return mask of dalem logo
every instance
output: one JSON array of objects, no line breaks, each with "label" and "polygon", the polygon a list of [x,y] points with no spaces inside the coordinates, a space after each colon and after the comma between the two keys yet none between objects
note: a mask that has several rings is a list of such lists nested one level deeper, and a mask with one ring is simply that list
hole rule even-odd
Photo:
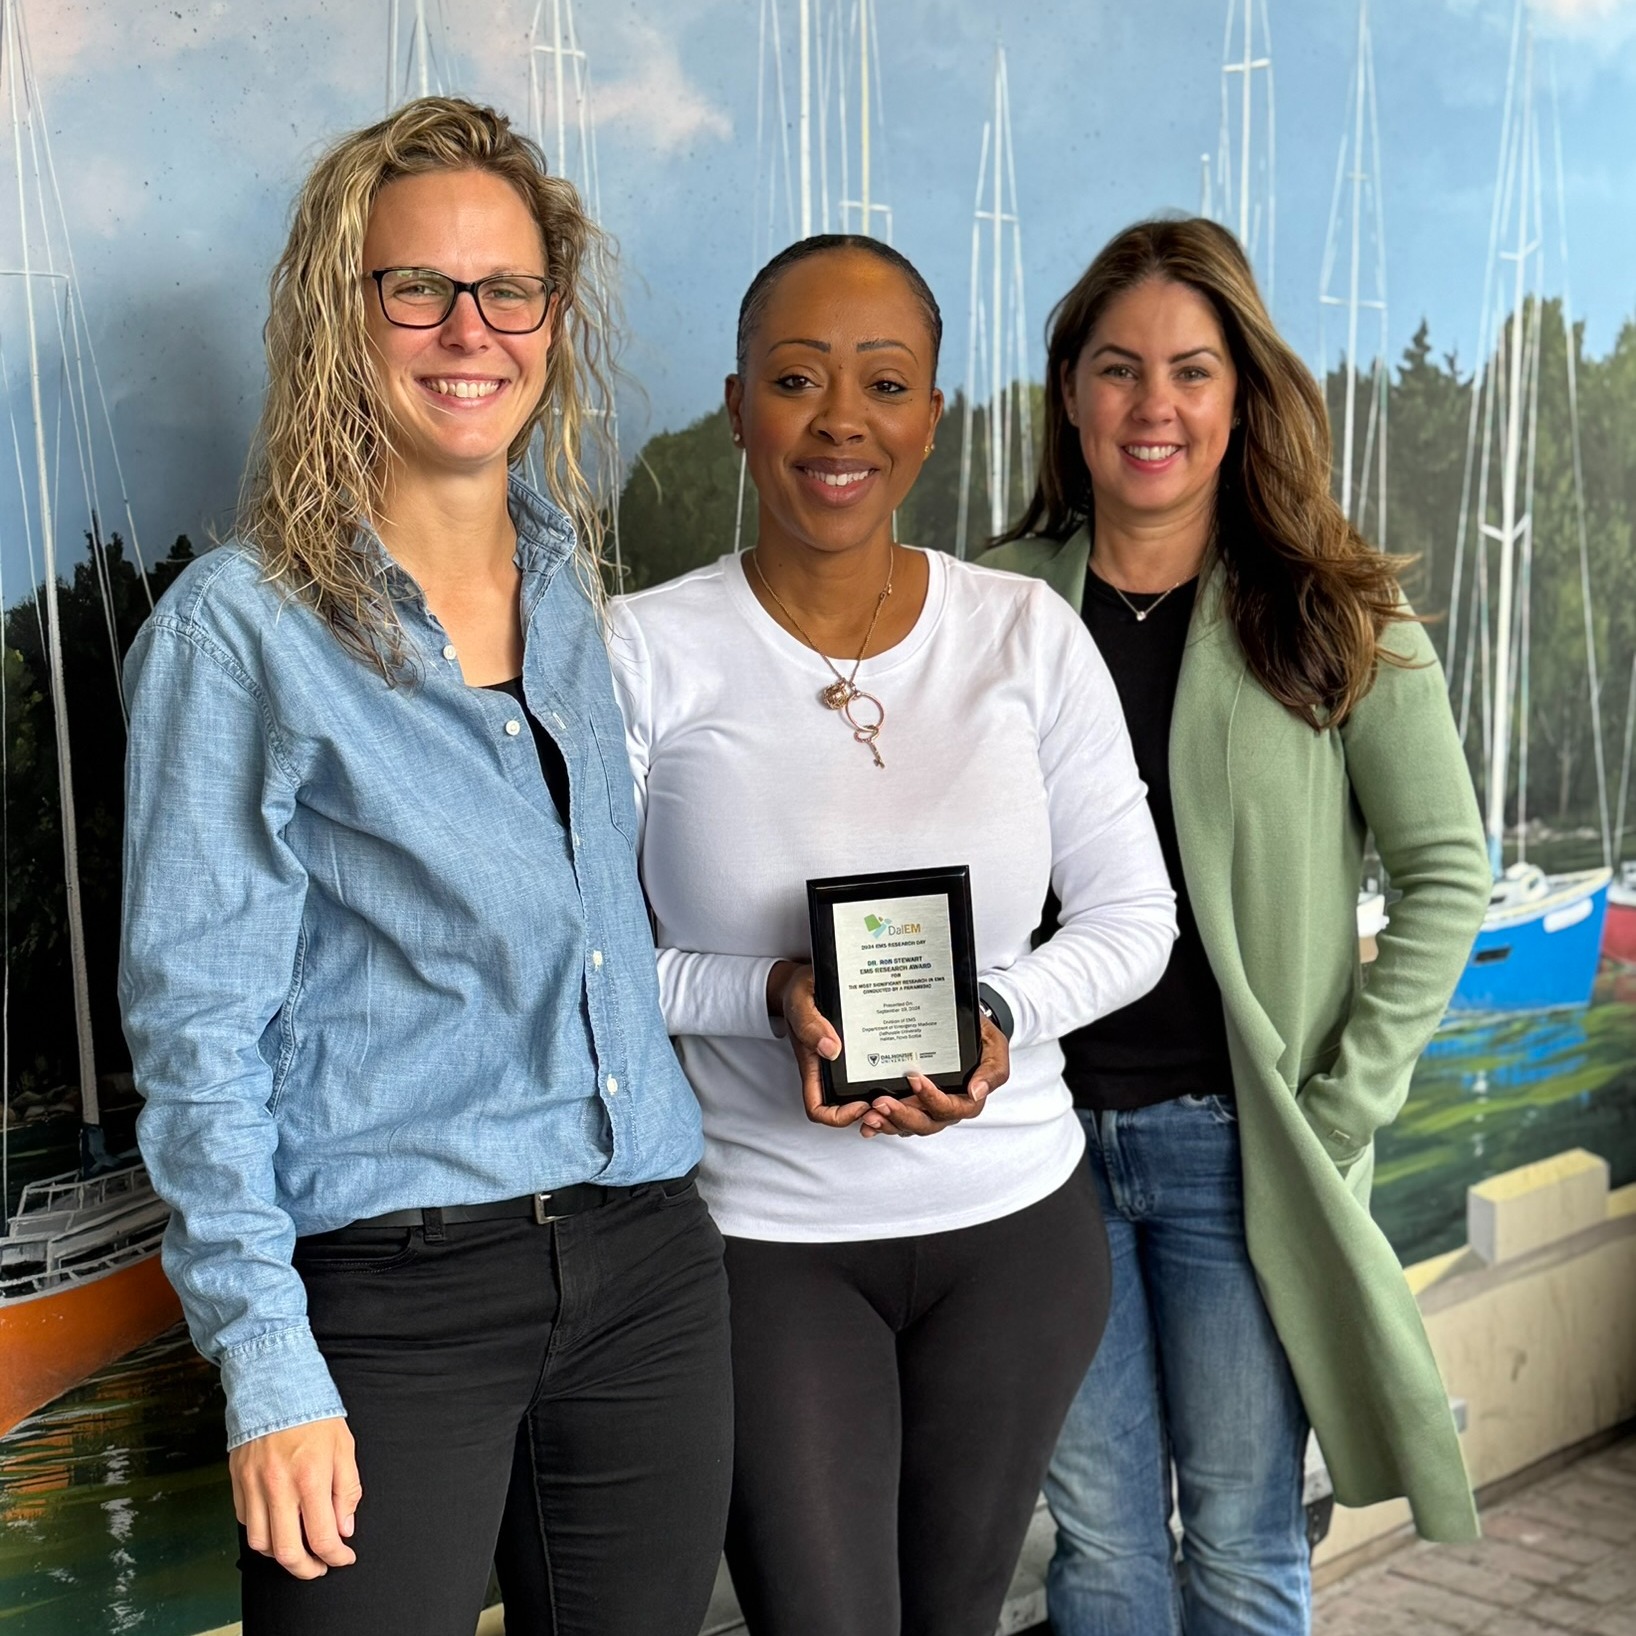
[{"label": "dalem logo", "polygon": [[872,938],[880,938],[886,936],[920,935],[922,929],[921,924],[917,922],[892,922],[882,918],[873,913],[865,914],[864,925]]}]

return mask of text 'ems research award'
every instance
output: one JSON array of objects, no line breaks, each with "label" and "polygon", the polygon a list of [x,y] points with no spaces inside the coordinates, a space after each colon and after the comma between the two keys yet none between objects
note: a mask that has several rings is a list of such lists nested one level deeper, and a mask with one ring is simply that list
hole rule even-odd
[{"label": "text 'ems research award'", "polygon": [[826,1103],[834,1104],[905,1092],[905,1074],[918,1071],[944,1091],[962,1091],[978,1061],[980,1032],[969,870],[963,866],[926,871],[899,871],[808,881],[816,1004],[841,1035],[842,1055],[821,1065]]}]

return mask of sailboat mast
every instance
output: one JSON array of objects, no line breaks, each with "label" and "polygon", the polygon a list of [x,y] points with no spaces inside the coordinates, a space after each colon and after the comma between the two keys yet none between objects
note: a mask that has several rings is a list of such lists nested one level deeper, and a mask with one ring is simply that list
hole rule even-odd
[{"label": "sailboat mast", "polygon": [[386,84],[385,113],[390,114],[397,105],[397,86],[399,39],[399,13],[398,0],[388,0],[388,45],[386,61]]},{"label": "sailboat mast", "polygon": [[872,235],[871,217],[870,84],[870,37],[873,24],[873,9],[870,0],[859,0],[860,68],[860,196],[862,232]]},{"label": "sailboat mast", "polygon": [[1360,307],[1361,227],[1365,93],[1365,54],[1367,46],[1367,0],[1360,0],[1358,18],[1356,83],[1351,174],[1351,244],[1348,305],[1348,331],[1343,429],[1343,463],[1342,510],[1349,521],[1353,515],[1353,494],[1356,368]]},{"label": "sailboat mast", "polygon": [[18,63],[22,55],[21,24],[14,0],[3,0],[4,26],[0,31],[0,49],[4,49],[11,116],[21,238],[21,280],[24,297],[44,574],[54,735],[57,754],[60,817],[64,852],[66,904],[83,1123],[92,1127],[101,1123],[89,1002],[89,983],[85,944],[69,732],[64,682],[54,527],[31,260],[30,237],[23,166]]},{"label": "sailboat mast", "polygon": [[991,197],[991,303],[989,313],[990,344],[989,348],[990,384],[988,419],[990,537],[998,536],[1004,526],[1004,502],[1008,429],[1003,408],[1004,380],[1003,243],[1004,221],[1003,201],[1004,155],[1006,136],[1003,100],[1004,51],[1002,46],[997,51],[994,85],[994,137]]},{"label": "sailboat mast", "polygon": [[963,413],[955,547],[957,556],[964,557],[967,551],[969,523],[975,405],[974,401],[977,382],[979,323],[981,306],[980,287],[983,199],[992,128],[991,124],[985,123],[975,192],[971,244],[971,260],[968,290],[968,348]]},{"label": "sailboat mast", "polygon": [[1613,826],[1612,855],[1616,865],[1621,856],[1632,768],[1633,746],[1636,746],[1636,654],[1633,654],[1625,720],[1621,772]]},{"label": "sailboat mast", "polygon": [[1505,803],[1507,791],[1512,689],[1512,632],[1517,540],[1528,519],[1518,519],[1517,499],[1520,480],[1527,283],[1530,166],[1533,155],[1532,126],[1532,27],[1526,31],[1521,113],[1521,138],[1518,143],[1517,248],[1504,256],[1515,261],[1514,294],[1507,357],[1508,382],[1501,485],[1500,574],[1495,636],[1493,743],[1486,820],[1491,864],[1497,876],[1501,871]]},{"label": "sailboat mast", "polygon": [[800,211],[800,235],[804,239],[812,235],[812,68],[811,57],[812,29],[811,0],[799,0],[799,67],[800,89],[799,119]]},{"label": "sailboat mast", "polygon": [[1254,0],[1244,0],[1243,36],[1240,176],[1238,236],[1247,253],[1250,245],[1250,152],[1252,121],[1252,72],[1253,64],[1252,33]]},{"label": "sailboat mast", "polygon": [[553,57],[555,88],[556,146],[551,160],[561,172],[566,168],[567,139],[565,79],[565,58],[562,11],[562,0],[552,0],[553,22]]}]

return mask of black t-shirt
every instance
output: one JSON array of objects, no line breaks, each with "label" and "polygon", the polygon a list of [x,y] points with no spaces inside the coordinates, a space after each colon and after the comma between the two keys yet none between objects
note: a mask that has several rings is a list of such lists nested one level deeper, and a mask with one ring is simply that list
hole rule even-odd
[{"label": "black t-shirt", "polygon": [[569,775],[560,748],[528,711],[521,676],[504,682],[487,684],[488,690],[503,692],[521,705],[532,732],[543,775],[557,811],[565,826],[569,820]]},{"label": "black t-shirt", "polygon": [[1185,1094],[1232,1095],[1222,1000],[1202,945],[1184,882],[1172,806],[1169,759],[1170,730],[1178,680],[1198,581],[1193,580],[1163,595],[1129,596],[1136,609],[1152,610],[1141,620],[1112,586],[1088,571],[1082,614],[1112,674],[1119,695],[1168,872],[1177,894],[1179,934],[1163,977],[1146,996],[1063,1039],[1066,1080],[1078,1107],[1121,1110],[1151,1105]]}]

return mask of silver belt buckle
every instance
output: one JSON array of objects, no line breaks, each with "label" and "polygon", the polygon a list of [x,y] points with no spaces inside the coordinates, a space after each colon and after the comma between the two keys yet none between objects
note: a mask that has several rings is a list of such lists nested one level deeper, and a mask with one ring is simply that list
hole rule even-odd
[{"label": "silver belt buckle", "polygon": [[532,1195],[533,1203],[533,1218],[536,1224],[545,1225],[561,1218],[556,1215],[550,1213],[547,1208],[549,1202],[553,1196],[551,1192],[540,1192]]}]

